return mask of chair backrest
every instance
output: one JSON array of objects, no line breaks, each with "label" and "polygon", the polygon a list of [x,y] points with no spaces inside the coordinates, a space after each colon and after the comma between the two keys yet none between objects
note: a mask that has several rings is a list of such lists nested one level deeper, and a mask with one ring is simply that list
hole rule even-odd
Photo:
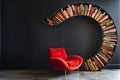
[{"label": "chair backrest", "polygon": [[49,57],[52,58],[57,58],[55,57],[66,59],[67,57],[67,55],[65,51],[65,48],[49,48]]}]

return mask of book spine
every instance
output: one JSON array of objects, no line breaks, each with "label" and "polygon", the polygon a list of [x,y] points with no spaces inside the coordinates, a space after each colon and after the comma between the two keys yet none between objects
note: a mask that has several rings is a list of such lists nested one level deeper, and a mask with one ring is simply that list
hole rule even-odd
[{"label": "book spine", "polygon": [[100,58],[101,59],[102,59],[105,64],[108,63],[108,60],[101,55],[102,54],[97,54]]},{"label": "book spine", "polygon": [[88,5],[85,5],[84,11],[84,15],[87,16],[88,10]]},{"label": "book spine", "polygon": [[101,9],[102,8],[98,9],[94,17],[95,20],[96,18],[100,13],[101,11]]},{"label": "book spine", "polygon": [[97,20],[98,17],[102,14],[100,10],[99,10],[94,19]]},{"label": "book spine", "polygon": [[62,20],[56,16],[54,17],[60,22],[62,22]]},{"label": "book spine", "polygon": [[86,70],[89,71],[90,69],[88,66],[87,62],[85,62]]},{"label": "book spine", "polygon": [[106,49],[102,48],[103,53],[107,54],[111,56],[113,55],[112,51],[109,51],[109,49]]},{"label": "book spine", "polygon": [[106,25],[107,26],[109,26],[113,24],[113,21],[111,20],[107,22]]},{"label": "book spine", "polygon": [[111,25],[111,26],[103,28],[103,30],[107,30],[115,27],[115,25]]},{"label": "book spine", "polygon": [[105,12],[99,16],[97,20],[98,21],[107,13]]},{"label": "book spine", "polygon": [[116,32],[116,29],[114,28],[108,30],[104,30],[104,33],[115,32]]},{"label": "book spine", "polygon": [[90,16],[92,17],[92,15],[95,11],[95,8],[93,6],[90,12]]},{"label": "book spine", "polygon": [[78,15],[80,15],[81,14],[79,6],[77,6]]},{"label": "book spine", "polygon": [[54,25],[53,21],[49,19],[47,19],[47,23],[52,26]]},{"label": "book spine", "polygon": [[88,66],[91,71],[93,70],[90,64],[89,60],[85,61],[87,62]]},{"label": "book spine", "polygon": [[114,48],[116,46],[114,44],[104,43],[106,42],[102,43],[102,45],[105,45],[109,47]]},{"label": "book spine", "polygon": [[90,16],[90,13],[92,6],[93,5],[89,4],[88,13],[87,11],[87,16]]},{"label": "book spine", "polygon": [[77,10],[75,6],[75,5],[70,6],[72,7],[73,14],[74,16],[77,15]]},{"label": "book spine", "polygon": [[89,60],[89,61],[93,70],[94,70],[95,72],[96,68],[93,61],[90,59]]},{"label": "book spine", "polygon": [[95,68],[95,70],[99,70],[98,66],[93,58],[91,58],[91,60]]},{"label": "book spine", "polygon": [[95,6],[95,11],[92,15],[92,18],[94,18],[98,10]]},{"label": "book spine", "polygon": [[102,19],[97,22],[101,23],[108,19],[109,17],[110,16],[106,15],[102,18],[100,18]]},{"label": "book spine", "polygon": [[59,11],[60,12],[64,19],[65,21],[66,18],[63,11],[64,11],[61,7]]},{"label": "book spine", "polygon": [[70,6],[68,4],[68,8],[66,8],[67,13],[69,17],[71,17]]},{"label": "book spine", "polygon": [[67,20],[68,17],[69,18],[68,12],[65,10],[63,12]]},{"label": "book spine", "polygon": [[81,15],[84,15],[84,7],[82,3],[80,6],[80,9]]},{"label": "book spine", "polygon": [[103,68],[104,66],[103,62],[99,59],[97,55],[95,55],[95,57],[99,64],[99,66],[100,64]]},{"label": "book spine", "polygon": [[110,59],[111,59],[111,55],[109,53],[102,50],[103,54],[109,58]]},{"label": "book spine", "polygon": [[107,26],[109,25],[105,25],[111,20],[109,18],[107,19],[101,23],[99,24],[102,26]]},{"label": "book spine", "polygon": [[95,58],[94,56],[93,59],[94,60],[96,65],[98,68],[99,69],[103,68],[102,67],[99,63]]},{"label": "book spine", "polygon": [[64,21],[65,20],[61,13],[59,13],[59,12],[54,15],[62,21]]},{"label": "book spine", "polygon": [[61,7],[60,11],[62,15],[64,18],[65,19],[69,18],[67,17],[66,16],[67,12],[66,14],[62,8]]},{"label": "book spine", "polygon": [[111,32],[107,33],[102,34],[105,36],[109,35],[113,35],[117,33],[115,32]]},{"label": "book spine", "polygon": [[100,54],[101,54],[108,62],[110,58],[103,53],[103,50]]}]

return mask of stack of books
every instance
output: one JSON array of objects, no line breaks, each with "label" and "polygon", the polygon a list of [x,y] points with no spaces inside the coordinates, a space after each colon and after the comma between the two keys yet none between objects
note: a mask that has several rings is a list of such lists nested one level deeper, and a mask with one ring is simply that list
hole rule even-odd
[{"label": "stack of books", "polygon": [[115,50],[116,45],[117,41],[117,37],[116,28],[114,23],[111,17],[110,17],[108,13],[101,8],[95,5],[87,3],[78,3],[74,4],[68,5],[63,8],[61,8],[55,13],[50,18],[46,19],[46,21],[49,25],[54,26],[55,26],[61,23],[69,18],[76,16],[85,16],[90,17],[97,21],[100,25],[103,32],[103,41],[100,49],[97,54],[93,56],[93,57],[86,60],[84,62],[82,66],[83,66],[83,70],[94,71],[102,69],[109,61],[111,58]]}]

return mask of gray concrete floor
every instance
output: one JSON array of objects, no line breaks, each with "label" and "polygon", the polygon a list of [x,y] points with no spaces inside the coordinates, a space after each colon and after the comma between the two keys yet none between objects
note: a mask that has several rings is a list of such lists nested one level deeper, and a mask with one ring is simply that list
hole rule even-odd
[{"label": "gray concrete floor", "polygon": [[0,71],[0,80],[120,80],[120,69],[102,69],[104,70],[91,72],[87,71],[80,71],[78,74],[78,71],[71,71],[67,72],[67,76],[65,78],[64,73],[57,73],[53,71],[41,70],[6,70]]}]

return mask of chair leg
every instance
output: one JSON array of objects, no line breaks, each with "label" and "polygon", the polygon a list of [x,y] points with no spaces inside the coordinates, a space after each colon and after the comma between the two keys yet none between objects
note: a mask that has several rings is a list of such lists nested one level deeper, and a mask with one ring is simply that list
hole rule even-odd
[{"label": "chair leg", "polygon": [[66,76],[66,70],[64,71],[65,73],[65,78]]},{"label": "chair leg", "polygon": [[63,80],[66,80],[66,70],[64,71],[65,75],[65,76]]},{"label": "chair leg", "polygon": [[78,76],[80,76],[79,69],[78,67]]}]

